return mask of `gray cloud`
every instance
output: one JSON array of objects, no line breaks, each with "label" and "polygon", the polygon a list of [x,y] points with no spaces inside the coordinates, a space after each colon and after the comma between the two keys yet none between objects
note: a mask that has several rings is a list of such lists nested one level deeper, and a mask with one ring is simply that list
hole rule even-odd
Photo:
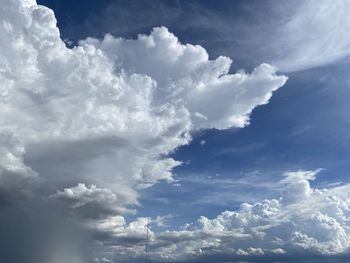
[{"label": "gray cloud", "polygon": [[[203,46],[183,44],[165,27],[154,28],[150,34],[130,40],[107,35],[102,40],[89,38],[80,42],[78,46],[68,50],[61,39],[53,12],[33,1],[2,0],[0,10],[3,21],[0,25],[0,101],[3,109],[0,113],[0,190],[1,206],[0,229],[2,236],[1,245],[6,248],[0,259],[5,262],[13,261],[30,263],[139,261],[144,256],[145,240],[148,223],[162,223],[162,218],[151,219],[140,217],[128,223],[123,216],[138,206],[138,191],[161,181],[173,182],[172,169],[181,163],[167,156],[179,147],[190,142],[192,132],[206,128],[226,129],[232,127],[243,127],[249,123],[249,115],[256,106],[268,103],[274,91],[283,86],[288,78],[276,74],[276,68],[267,64],[260,65],[249,74],[242,71],[230,75],[231,58],[223,57],[211,60]],[[347,256],[349,251],[349,185],[317,189],[311,187],[309,181],[314,179],[318,171],[288,172],[278,185],[281,196],[250,204],[243,203],[238,210],[224,212],[212,219],[203,216],[179,230],[149,231],[149,258],[158,261],[182,261],[218,258],[248,260],[255,259],[284,258],[292,255]]]},{"label": "gray cloud", "polygon": [[[102,262],[139,259],[144,256],[145,235],[149,219],[153,224],[158,220],[140,217],[128,223],[123,216],[139,205],[138,191],[162,181],[173,182],[172,169],[182,163],[168,156],[177,148],[190,142],[192,132],[207,128],[224,129],[249,125],[249,116],[255,107],[268,103],[274,91],[283,86],[288,77],[276,74],[276,69],[267,63],[257,66],[250,74],[243,71],[230,74],[231,58],[222,57],[212,60],[204,48],[197,45],[183,44],[165,27],[154,28],[149,34],[130,40],[107,35],[102,39],[89,38],[80,42],[78,46],[68,49],[61,39],[52,10],[38,5],[32,0],[1,0],[0,13],[3,20],[0,24],[0,101],[2,108],[0,115],[0,198],[8,205],[1,210],[1,232],[4,237],[4,246],[11,247],[0,259],[7,262],[14,257],[16,262],[54,263],[59,262]],[[296,203],[286,205],[282,199],[273,199],[250,205],[244,203],[238,211],[224,212],[214,219],[202,217],[194,224],[177,231],[150,232],[151,248],[150,256],[157,260],[179,260],[217,254],[232,254],[240,256],[281,254],[291,247],[325,254],[342,253],[346,250],[347,228],[346,187],[323,191],[317,191],[310,188],[304,172],[294,175],[300,184],[303,198]],[[292,223],[281,224],[287,219],[300,226],[282,237],[279,245],[274,231],[283,225],[288,230],[293,227]],[[307,232],[307,224],[316,224],[316,229],[327,230],[324,234]],[[325,201],[323,206],[315,208],[311,213],[306,207],[315,206],[318,199]],[[293,204],[301,211],[297,216],[291,213]],[[333,206],[344,214],[329,214]],[[329,200],[329,192],[333,192],[338,203]],[[289,186],[294,186],[295,179],[282,181]],[[298,217],[309,216],[313,221],[302,220]],[[335,238],[330,237],[330,230],[335,231]]]},{"label": "gray cloud", "polygon": [[53,201],[58,203],[57,205],[66,210],[76,216],[80,216],[84,218],[96,218],[105,217],[109,215],[120,214],[126,214],[134,211],[124,208],[122,200],[121,202],[118,197],[112,190],[103,188],[98,188],[94,185],[85,186],[87,185],[80,183],[77,186],[69,188],[66,188],[62,191],[57,191],[57,193],[50,196]]}]

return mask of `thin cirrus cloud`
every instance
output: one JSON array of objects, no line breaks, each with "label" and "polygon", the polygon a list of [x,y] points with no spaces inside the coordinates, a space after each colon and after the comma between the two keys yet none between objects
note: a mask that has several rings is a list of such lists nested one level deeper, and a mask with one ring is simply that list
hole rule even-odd
[{"label": "thin cirrus cloud", "polygon": [[347,58],[350,54],[350,39],[347,33],[350,29],[350,22],[348,14],[350,9],[350,2],[343,0],[338,0],[334,1],[328,0],[323,0],[319,1],[314,0],[310,1],[302,1],[298,4],[294,15],[290,17],[280,29],[278,29],[275,36],[276,40],[271,45],[272,50],[280,51],[272,61],[276,65],[283,71],[296,71],[326,65]]},{"label": "thin cirrus cloud", "polygon": [[[76,34],[96,34],[96,32],[111,32],[117,35],[137,34],[137,30],[142,31],[155,25],[160,24],[182,33],[188,39],[194,39],[209,49],[211,54],[232,54],[238,63],[233,66],[240,68],[240,62],[250,67],[257,63],[267,62],[276,66],[282,72],[293,72],[327,65],[349,58],[350,40],[347,33],[349,29],[349,20],[348,16],[350,5],[348,1],[342,0],[296,0],[291,2],[274,0],[260,1],[254,0],[249,3],[245,1],[221,1],[212,6],[209,1],[177,1],[171,4],[163,1],[146,1],[142,3],[148,8],[139,8],[137,1],[131,1],[130,6],[115,1],[108,4],[103,9],[92,13],[80,24],[72,27],[64,28],[64,32],[73,39]],[[152,14],[159,13],[158,17]],[[194,34],[198,39],[194,38]]]},{"label": "thin cirrus cloud", "polygon": [[[276,65],[281,72],[294,72],[328,65],[340,61],[348,59],[350,52],[350,39],[347,33],[350,28],[350,23],[348,14],[350,9],[350,2],[343,0],[312,0],[308,1],[300,0],[290,2],[284,1],[272,0],[270,1],[253,1],[253,5],[248,5],[240,9],[248,19],[243,22],[239,19],[239,15],[232,15],[228,12],[220,13],[215,13],[206,17],[204,14],[209,11],[204,9],[197,19],[206,21],[204,27],[210,28],[217,27],[218,31],[217,42],[229,47],[234,46],[232,53],[237,49],[246,52],[238,58],[250,65],[252,61],[264,61]],[[213,45],[208,43],[215,51],[218,47],[215,41]]]},{"label": "thin cirrus cloud", "polygon": [[[165,225],[162,218],[150,219],[141,216],[130,222],[125,221],[125,214],[136,212],[139,203],[138,192],[161,181],[173,182],[172,169],[182,163],[167,156],[181,146],[190,143],[192,132],[203,129],[225,129],[233,127],[241,128],[249,124],[249,115],[255,107],[268,103],[274,91],[283,86],[288,77],[276,74],[276,69],[268,64],[259,65],[249,74],[242,71],[229,75],[231,59],[226,56],[211,60],[202,46],[181,43],[166,27],[156,27],[147,35],[139,35],[137,39],[130,40],[107,35],[102,39],[87,38],[71,49],[66,47],[60,36],[52,10],[36,4],[34,0],[1,0],[0,48],[0,125],[0,193],[1,203],[0,230],[3,235],[0,245],[7,248],[0,256],[3,262],[49,263],[62,262],[98,262],[139,261],[144,257],[145,237],[149,223]],[[278,184],[282,190],[280,196],[251,204],[243,203],[237,211],[226,211],[211,219],[203,216],[179,230],[149,231],[149,258],[160,261],[207,261],[213,259],[281,258],[291,255],[345,255],[349,250],[350,225],[349,185],[315,189],[310,184],[320,170],[287,172]]]},{"label": "thin cirrus cloud", "polygon": [[[222,17],[218,15],[211,18],[216,24],[222,28],[220,33],[223,43],[227,43],[234,42],[236,48],[247,51],[247,48],[253,52],[241,56],[242,61],[266,61],[278,67],[279,71],[284,72],[294,72],[324,66],[347,59],[350,54],[350,39],[347,33],[349,31],[350,23],[348,14],[350,9],[350,2],[343,0],[312,0],[308,1],[302,0],[297,0],[292,2],[271,0],[266,2],[256,1],[254,7],[258,6],[258,8],[250,8],[242,9],[253,21],[249,23],[243,24],[237,19],[228,14]],[[241,33],[245,38],[236,40],[235,38],[239,38]],[[232,35],[233,37],[226,37]]]}]

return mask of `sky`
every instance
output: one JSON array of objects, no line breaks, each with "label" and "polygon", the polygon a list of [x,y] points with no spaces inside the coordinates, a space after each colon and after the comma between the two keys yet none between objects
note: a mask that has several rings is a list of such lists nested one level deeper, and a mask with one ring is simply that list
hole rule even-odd
[{"label": "sky", "polygon": [[350,261],[350,181],[348,176],[350,151],[350,123],[348,119],[350,88],[349,68],[350,38],[347,33],[350,29],[350,3],[344,0],[298,0],[290,1],[268,0],[237,1],[181,0],[74,0],[0,0],[0,237],[0,262],[22,263],[183,262],[344,262]]}]

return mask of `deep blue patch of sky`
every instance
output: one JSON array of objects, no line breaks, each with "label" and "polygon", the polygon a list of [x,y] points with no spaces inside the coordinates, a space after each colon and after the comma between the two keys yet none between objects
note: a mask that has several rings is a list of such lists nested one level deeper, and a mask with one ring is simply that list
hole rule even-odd
[{"label": "deep blue patch of sky", "polygon": [[[269,104],[256,108],[251,117],[251,124],[243,129],[231,129],[223,131],[212,130],[200,132],[194,135],[192,143],[179,149],[173,154],[176,159],[184,161],[184,165],[178,167],[175,171],[179,186],[173,184],[161,183],[143,192],[141,201],[143,205],[139,210],[140,216],[150,216],[174,214],[171,227],[191,221],[202,214],[212,217],[226,209],[231,210],[237,208],[242,201],[253,201],[274,196],[273,183],[280,179],[283,172],[301,169],[309,170],[323,168],[313,185],[320,187],[333,183],[349,181],[347,173],[350,169],[350,122],[348,115],[350,108],[348,101],[350,95],[348,71],[350,64],[345,62],[301,72],[289,73],[289,79],[286,85],[275,93]],[[260,20],[278,9],[272,10],[266,7],[271,1],[264,1],[265,5],[258,1],[143,1],[125,0],[121,1],[97,0],[72,1],[68,0],[41,0],[37,2],[54,9],[63,39],[70,39],[73,43],[88,36],[101,37],[106,33],[124,37],[133,38],[139,33],[149,33],[152,27],[164,25],[177,35],[182,42],[189,42],[203,45],[212,58],[221,55],[226,55],[236,60],[232,70],[245,67],[248,71],[259,63],[263,55],[252,58],[244,39],[246,32],[240,28],[249,28],[253,23],[258,24]],[[238,31],[226,36],[220,25],[226,16],[238,25]]]}]

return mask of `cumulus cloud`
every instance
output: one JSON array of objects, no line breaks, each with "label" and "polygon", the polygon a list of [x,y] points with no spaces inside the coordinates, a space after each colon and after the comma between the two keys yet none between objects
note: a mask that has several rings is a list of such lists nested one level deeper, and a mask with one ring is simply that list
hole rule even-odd
[{"label": "cumulus cloud", "polygon": [[[129,40],[106,35],[102,40],[90,38],[82,41],[74,48],[67,48],[61,39],[52,10],[36,4],[35,0],[0,0],[0,101],[2,109],[0,113],[0,192],[1,204],[13,205],[1,210],[0,229],[7,242],[15,245],[18,262],[112,262],[118,260],[139,260],[144,257],[145,237],[149,233],[149,255],[151,259],[169,261],[210,258],[210,256],[243,259],[248,257],[279,256],[308,253],[319,255],[345,254],[349,251],[350,211],[349,184],[321,190],[311,187],[309,181],[314,179],[318,171],[300,171],[287,173],[278,186],[282,189],[280,198],[266,200],[253,204],[244,203],[236,211],[226,211],[211,219],[204,216],[179,230],[156,232],[151,230],[149,224],[163,224],[164,217],[152,219],[141,217],[127,223],[123,215],[138,205],[138,191],[161,180],[173,182],[172,169],[182,163],[168,156],[179,147],[190,142],[191,132],[206,128],[225,129],[232,127],[243,127],[249,123],[249,115],[256,106],[268,103],[273,92],[285,84],[287,77],[275,74],[275,68],[267,64],[260,65],[249,74],[244,72],[230,73],[231,58],[223,57],[211,60],[203,47],[182,43],[164,27],[154,28],[149,35],[140,35],[137,39]],[[9,249],[0,255],[0,260],[9,261],[15,254]],[[32,236],[34,232],[40,242],[17,238],[23,235]],[[86,241],[92,249],[91,258],[80,245],[86,248]],[[23,204],[17,201],[27,199],[27,203]],[[39,252],[34,257],[32,248]]]},{"label": "cumulus cloud", "polygon": [[11,133],[5,131],[1,132],[0,130],[0,207],[10,205],[22,199],[24,199],[32,195],[32,188],[36,186],[37,180],[37,175],[31,168],[26,166],[23,162],[23,158],[24,148],[15,138]]},{"label": "cumulus cloud", "polygon": [[[249,74],[244,72],[230,73],[231,58],[223,57],[211,60],[203,47],[182,43],[164,27],[154,28],[149,35],[140,35],[137,39],[127,40],[107,35],[103,40],[91,39],[82,40],[77,47],[67,48],[61,39],[53,11],[37,4],[34,0],[1,0],[0,11],[0,128],[0,203],[13,204],[11,215],[16,218],[16,209],[42,211],[33,217],[58,215],[61,210],[78,225],[86,227],[96,234],[97,239],[102,236],[114,243],[118,240],[141,240],[145,227],[145,219],[141,218],[127,225],[121,215],[130,211],[130,207],[138,205],[138,190],[153,185],[159,181],[173,181],[172,169],[182,163],[168,156],[179,147],[189,143],[193,131],[209,128],[221,129],[246,126],[249,121],[249,115],[256,106],[268,103],[273,92],[285,84],[287,77],[275,73],[275,68],[267,64],[260,65]],[[21,223],[42,233],[52,228],[31,223],[39,219]],[[22,206],[16,201],[20,198],[29,200],[27,204]],[[25,262],[48,262],[37,258]],[[63,257],[53,257],[50,263]],[[39,208],[30,207],[37,202]],[[8,217],[5,222],[12,222]]]},{"label": "cumulus cloud", "polygon": [[[224,212],[212,219],[202,216],[194,223],[185,225],[182,230],[159,232],[151,235],[149,254],[154,260],[177,261],[199,260],[203,262],[224,259],[249,260],[253,259],[257,260],[261,259],[281,260],[297,256],[324,255],[328,256],[341,255],[349,255],[350,223],[350,185],[322,189],[312,188],[309,183],[319,171],[302,171],[288,172],[279,183],[290,185],[289,191],[282,192],[281,196],[275,199],[271,199],[252,204],[244,203],[236,210]],[[141,227],[137,230],[145,237],[145,229]],[[140,249],[142,257],[144,252]]]},{"label": "cumulus cloud", "polygon": [[110,215],[119,214],[124,214],[132,212],[124,207],[122,202],[112,190],[104,188],[98,188],[94,185],[90,185],[86,186],[84,183],[79,183],[76,187],[66,188],[62,191],[57,191],[57,193],[50,196],[51,199],[57,202],[63,209],[67,209],[69,213],[82,216],[84,218],[97,218]]},{"label": "cumulus cloud", "polygon": [[[106,35],[103,40],[89,39],[80,42],[83,44],[91,44],[104,51],[115,60],[119,67],[127,72],[135,72],[148,75],[154,79],[161,88],[157,89],[154,94],[155,103],[164,103],[170,101],[183,103],[189,112],[193,129],[213,128],[222,129],[233,127],[243,127],[249,122],[249,115],[256,106],[266,104],[275,90],[285,83],[286,77],[276,76],[274,67],[264,63],[258,67],[250,74],[243,72],[228,75],[232,61],[229,57],[220,57],[215,60],[209,60],[207,52],[201,46],[185,45],[181,44],[177,38],[164,27],[154,28],[149,36],[141,35],[135,40],[127,40]],[[213,105],[209,109],[207,105]]]},{"label": "cumulus cloud", "polygon": [[137,204],[137,189],[150,186],[160,180],[172,181],[171,169],[181,163],[166,156],[180,146],[189,143],[191,130],[207,128],[225,129],[231,127],[242,127],[248,123],[250,113],[256,106],[267,103],[273,92],[285,83],[286,77],[276,75],[273,67],[266,64],[259,66],[250,74],[242,72],[229,74],[231,60],[225,56],[210,61],[204,48],[188,44],[184,45],[164,27],[156,28],[148,36],[140,35],[136,40],[127,40],[107,35],[103,40],[89,39],[80,42],[79,46],[69,49],[60,38],[54,15],[51,10],[32,1],[3,0],[1,7],[2,18],[0,43],[2,50],[0,58],[1,98],[2,108],[0,122],[3,133],[9,133],[23,150],[19,152],[3,146],[5,156],[15,156],[16,169],[32,170],[55,185],[73,185],[79,183],[93,184],[102,188],[108,188],[124,198],[125,203]]}]

